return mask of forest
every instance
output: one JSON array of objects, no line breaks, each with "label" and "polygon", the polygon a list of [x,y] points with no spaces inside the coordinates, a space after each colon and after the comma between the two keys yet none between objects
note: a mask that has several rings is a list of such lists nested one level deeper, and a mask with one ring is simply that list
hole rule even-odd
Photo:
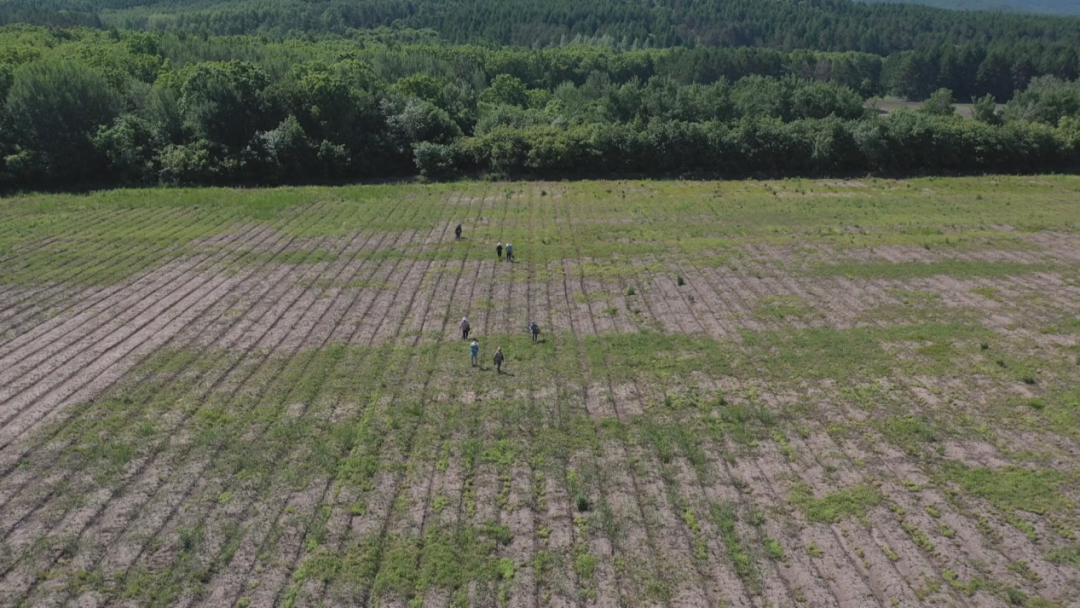
[{"label": "forest", "polygon": [[[894,174],[1075,171],[1080,164],[1080,68],[1073,20],[1003,16],[988,29],[970,29],[963,42],[939,41],[883,54],[843,49],[851,46],[824,32],[816,50],[696,44],[656,47],[619,43],[606,33],[539,48],[453,41],[471,37],[448,30],[384,27],[337,34],[328,26],[303,36],[192,34],[182,27],[135,29],[17,25],[0,26],[0,185],[6,189],[169,184],[265,185],[421,176],[430,180],[479,175],[519,177],[830,175],[873,172]],[[918,111],[878,112],[872,99],[885,95],[926,101]],[[116,19],[138,3],[58,3],[87,11],[107,5]],[[1016,36],[983,43],[981,34],[1008,25]],[[959,116],[956,103],[970,104],[971,119]],[[838,2],[844,11],[872,10]],[[890,6],[884,14],[901,14],[906,8]]]},{"label": "forest", "polygon": [[858,51],[883,55],[942,44],[1042,42],[1080,45],[1080,19],[1030,15],[958,12],[910,4],[865,4],[848,0],[662,0],[646,3],[605,0],[582,2],[571,0],[466,0],[454,2],[435,0],[6,0],[0,4],[0,24],[25,23],[59,27],[79,26],[219,35],[254,34],[287,37],[333,34],[344,36],[382,26],[410,29],[434,28],[446,42],[525,46],[535,48],[586,40],[605,40],[625,48],[688,46],[732,47],[760,46],[785,50]]},{"label": "forest", "polygon": [[[1070,0],[901,0],[907,3],[918,4],[954,10],[970,10],[1012,12],[1038,14],[1080,16],[1080,5]],[[869,3],[883,3],[888,0],[860,0]]]}]

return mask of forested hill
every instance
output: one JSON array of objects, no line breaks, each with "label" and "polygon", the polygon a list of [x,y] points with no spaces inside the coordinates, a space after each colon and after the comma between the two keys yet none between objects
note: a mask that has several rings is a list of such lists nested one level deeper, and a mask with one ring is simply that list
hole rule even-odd
[{"label": "forested hill", "polygon": [[1009,43],[1019,41],[1062,42],[1080,45],[1080,19],[978,12],[956,12],[910,4],[867,4],[843,0],[658,0],[648,3],[613,0],[232,0],[9,0],[0,5],[0,24],[22,22],[61,27],[76,25],[125,29],[153,29],[202,34],[265,34],[277,36],[347,34],[352,30],[386,26],[434,30],[451,42],[483,42],[534,47],[601,39],[617,48],[666,47],[680,45],[731,46],[761,46],[787,50],[803,48],[827,51],[858,51],[881,54],[948,43]]},{"label": "forested hill", "polygon": [[1080,16],[1080,3],[1076,0],[862,0],[868,3],[903,2],[956,10],[1005,11],[1003,12],[1071,16]]}]

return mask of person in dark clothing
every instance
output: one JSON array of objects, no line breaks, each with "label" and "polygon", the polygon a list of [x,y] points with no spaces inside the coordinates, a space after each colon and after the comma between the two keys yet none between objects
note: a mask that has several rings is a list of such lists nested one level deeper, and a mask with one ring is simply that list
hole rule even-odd
[{"label": "person in dark clothing", "polygon": [[501,261],[503,257],[503,246],[501,242],[499,242],[496,246],[496,252],[499,260]]},{"label": "person in dark clothing", "polygon": [[538,336],[540,329],[537,323],[533,321],[530,326],[530,330],[532,337],[532,342],[535,344],[538,340]]},{"label": "person in dark clothing", "polygon": [[460,331],[461,329],[463,339],[467,341],[471,327],[469,321],[464,316],[459,324]]},{"label": "person in dark clothing", "polygon": [[497,373],[501,373],[501,366],[504,361],[504,356],[500,346],[498,347],[495,353],[494,357],[494,361],[497,371]]},{"label": "person in dark clothing", "polygon": [[513,248],[511,243],[507,243],[505,248],[506,256],[506,261],[513,262]]},{"label": "person in dark clothing", "polygon": [[457,240],[461,240],[462,229],[462,225],[460,224],[456,226],[455,231],[455,235]]}]

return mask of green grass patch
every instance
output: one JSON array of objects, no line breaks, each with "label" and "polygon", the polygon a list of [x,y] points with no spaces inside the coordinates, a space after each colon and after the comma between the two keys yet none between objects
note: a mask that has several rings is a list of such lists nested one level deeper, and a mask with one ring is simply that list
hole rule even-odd
[{"label": "green grass patch", "polygon": [[1011,513],[1020,510],[1042,515],[1061,512],[1071,508],[1071,503],[1059,488],[1070,479],[1067,474],[1052,469],[1030,470],[1018,467],[1008,467],[1001,469],[971,468],[955,462],[947,462],[943,468],[947,478],[956,483],[968,493],[985,499],[1004,512]]},{"label": "green grass patch", "polygon": [[1028,264],[1012,262],[947,261],[935,262],[856,263],[822,264],[813,267],[810,272],[818,277],[843,276],[856,279],[881,279],[904,280],[924,278],[942,275],[957,278],[994,278],[1050,271],[1052,266],[1045,264]]},{"label": "green grass patch", "polygon": [[1080,567],[1080,543],[1073,543],[1073,544],[1055,549],[1051,551],[1047,554],[1047,560],[1052,563],[1076,567]]},{"label": "green grass patch", "polygon": [[940,439],[940,433],[932,422],[924,415],[916,416],[904,415],[902,416],[890,416],[880,421],[874,423],[875,428],[891,443],[902,449],[907,455],[916,456],[922,454],[928,444],[937,443]]},{"label": "green grass patch", "polygon": [[850,517],[864,518],[867,509],[880,504],[882,497],[880,491],[869,485],[859,485],[851,488],[830,493],[820,498],[815,498],[809,486],[800,483],[794,485],[789,496],[789,501],[803,512],[809,521],[816,523],[835,523]]},{"label": "green grass patch", "polygon": [[755,302],[754,309],[756,315],[761,318],[782,320],[789,319],[802,319],[810,316],[813,311],[812,307],[802,298],[792,295],[783,296],[767,296],[759,299]]},{"label": "green grass patch", "polygon": [[649,330],[643,330],[635,333],[623,333],[600,336],[588,336],[583,339],[590,364],[596,370],[603,370],[609,365],[612,380],[621,382],[636,379],[671,383],[680,380],[689,380],[693,373],[705,373],[711,375],[719,375],[730,373],[732,359],[738,354],[733,344],[720,342],[708,337],[661,333]]},{"label": "green grass patch", "polygon": [[713,521],[719,531],[729,558],[737,575],[747,583],[756,593],[760,592],[761,585],[759,573],[745,540],[741,538],[736,529],[737,513],[734,505],[727,503],[715,503],[710,505],[710,514]]}]

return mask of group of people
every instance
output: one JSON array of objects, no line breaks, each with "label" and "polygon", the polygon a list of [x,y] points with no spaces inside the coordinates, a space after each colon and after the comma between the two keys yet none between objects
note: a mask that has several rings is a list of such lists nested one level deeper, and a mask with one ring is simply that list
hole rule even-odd
[{"label": "group of people", "polygon": [[[475,367],[479,364],[479,350],[480,346],[478,340],[474,338],[470,344],[471,365]],[[467,317],[463,317],[459,325],[462,335],[462,340],[468,340],[471,329],[471,325]],[[501,374],[501,367],[505,359],[501,346],[496,349],[493,359],[497,372]],[[540,331],[540,327],[536,321],[532,321],[529,326],[529,330],[534,344],[538,342],[538,336]]]},{"label": "group of people", "polygon": [[[499,261],[503,260],[505,251],[505,261],[514,262],[513,246],[509,242],[504,246],[500,241],[496,246],[496,251]],[[471,365],[475,367],[479,364],[479,352],[480,346],[478,340],[474,338],[470,344]],[[501,347],[497,347],[493,359],[497,372],[501,374],[501,367],[506,358]],[[463,317],[459,325],[463,340],[468,340],[471,327],[467,317]],[[532,321],[529,326],[533,343],[537,343],[540,329],[536,322]],[[462,225],[458,224],[454,231],[456,240],[461,240],[462,230]]]}]

